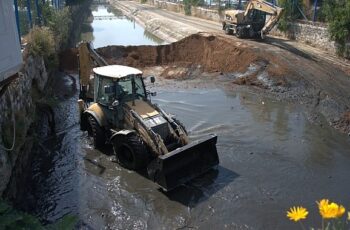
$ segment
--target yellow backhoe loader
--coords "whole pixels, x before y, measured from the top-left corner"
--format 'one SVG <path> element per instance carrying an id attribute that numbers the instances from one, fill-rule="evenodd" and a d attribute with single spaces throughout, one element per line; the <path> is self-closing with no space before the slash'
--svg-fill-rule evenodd
<path id="1" fill-rule="evenodd" d="M 262 0 L 250 0 L 245 10 L 229 10 L 225 11 L 225 18 L 222 24 L 222 28 L 226 34 L 235 34 L 239 38 L 257 38 L 259 37 L 264 38 L 271 30 L 277 23 L 282 15 L 283 9 L 269 2 Z"/>
<path id="2" fill-rule="evenodd" d="M 81 129 L 88 132 L 93 139 L 95 148 L 101 147 L 108 143 L 112 144 L 118 161 L 123 167 L 133 170 L 142 170 L 146 168 L 148 177 L 159 185 L 163 190 L 168 191 L 207 171 L 219 163 L 216 146 L 217 136 L 212 134 L 201 140 L 190 142 L 185 127 L 174 117 L 168 114 L 157 105 L 151 102 L 150 97 L 156 95 L 146 90 L 141 70 L 131 67 L 118 65 L 109 65 L 93 48 L 89 43 L 81 43 L 78 47 L 79 53 L 80 98 L 78 102 L 80 110 L 81 124 Z M 150 77 L 151 83 L 155 81 L 154 77 Z M 93 66 L 98 66 L 92 69 L 93 75 L 91 77 L 91 70 Z"/>

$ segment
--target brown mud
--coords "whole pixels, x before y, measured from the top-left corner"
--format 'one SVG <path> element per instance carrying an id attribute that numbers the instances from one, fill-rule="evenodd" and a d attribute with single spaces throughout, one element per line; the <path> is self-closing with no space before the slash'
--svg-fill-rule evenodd
<path id="1" fill-rule="evenodd" d="M 201 77 L 203 73 L 217 73 L 216 76 L 224 75 L 231 80 L 228 84 L 254 86 L 264 94 L 268 93 L 281 100 L 289 100 L 306 105 L 310 120 L 318 121 L 324 117 L 330 125 L 344 132 L 349 132 L 350 126 L 344 115 L 350 108 L 350 91 L 350 78 L 342 71 L 334 67 L 305 56 L 305 57 L 281 50 L 266 49 L 222 36 L 205 33 L 199 33 L 187 37 L 177 42 L 165 45 L 155 46 L 109 46 L 100 48 L 96 51 L 105 58 L 109 64 L 117 64 L 130 66 L 142 69 L 146 67 L 155 67 L 160 66 L 164 67 L 159 76 L 164 78 L 184 80 Z M 61 56 L 61 68 L 68 70 L 76 70 L 77 66 L 74 49 L 66 52 Z"/>

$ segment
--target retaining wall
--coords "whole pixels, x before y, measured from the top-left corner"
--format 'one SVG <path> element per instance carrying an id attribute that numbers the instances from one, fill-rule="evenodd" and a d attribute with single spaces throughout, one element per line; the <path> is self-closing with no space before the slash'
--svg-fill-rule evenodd
<path id="1" fill-rule="evenodd" d="M 290 32 L 284 33 L 275 28 L 271 31 L 271 35 L 287 37 L 288 38 L 302 42 L 307 44 L 330 52 L 331 53 L 336 54 L 336 43 L 330 40 L 330 37 L 327 26 L 326 24 L 321 23 L 305 22 L 301 21 L 299 22 L 290 24 Z"/>
<path id="2" fill-rule="evenodd" d="M 275 28 L 270 34 L 276 36 L 280 36 L 290 38 L 327 51 L 333 54 L 336 54 L 336 46 L 335 42 L 330 40 L 330 37 L 328 32 L 327 25 L 321 23 L 305 22 L 301 21 L 296 23 L 291 24 L 291 31 L 287 34 L 284 33 Z M 220 22 L 223 17 L 217 10 L 208 9 L 200 7 L 191 7 L 191 15 L 197 17 L 209 20 Z M 184 8 L 183 4 L 169 2 L 165 1 L 155 0 L 149 0 L 148 3 L 157 7 L 171 11 L 185 14 Z M 349 45 L 350 48 L 350 42 Z"/>
<path id="3" fill-rule="evenodd" d="M 33 140 L 30 133 L 32 133 L 31 126 L 35 119 L 35 113 L 36 109 L 35 100 L 37 100 L 40 94 L 43 94 L 48 78 L 43 59 L 29 57 L 20 73 L 18 78 L 11 83 L 7 88 L 3 90 L 0 96 L 0 179 L 0 196 L 2 195 L 8 184 L 12 176 L 20 174 L 28 167 Z M 2 148 L 5 147 L 10 148 L 13 141 L 13 126 L 15 123 L 15 148 L 11 151 L 7 151 Z M 15 122 L 13 122 L 13 114 Z"/>
<path id="4" fill-rule="evenodd" d="M 220 22 L 222 17 L 218 12 L 218 10 L 208 9 L 200 7 L 191 7 L 191 15 L 197 17 L 209 20 L 214 21 Z M 155 0 L 153 1 L 149 1 L 148 3 L 152 5 L 154 5 L 159 8 L 165 9 L 171 11 L 185 14 L 184 4 L 175 3 L 164 1 Z"/>

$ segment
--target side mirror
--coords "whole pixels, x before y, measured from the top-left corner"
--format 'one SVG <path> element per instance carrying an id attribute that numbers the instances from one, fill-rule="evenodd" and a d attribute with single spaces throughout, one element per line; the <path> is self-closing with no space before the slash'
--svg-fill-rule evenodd
<path id="1" fill-rule="evenodd" d="M 119 101 L 118 100 L 114 100 L 112 103 L 112 107 L 114 108 L 118 106 L 119 105 Z"/>
<path id="2" fill-rule="evenodd" d="M 152 96 L 156 96 L 157 94 L 157 92 L 151 92 L 150 95 Z"/>
<path id="3" fill-rule="evenodd" d="M 151 83 L 154 83 L 155 82 L 155 78 L 156 77 L 152 76 L 150 78 Z"/>
<path id="4" fill-rule="evenodd" d="M 118 105 L 119 105 L 119 101 L 118 100 L 114 100 L 110 106 L 109 107 L 110 110 L 114 110 L 117 109 Z"/>

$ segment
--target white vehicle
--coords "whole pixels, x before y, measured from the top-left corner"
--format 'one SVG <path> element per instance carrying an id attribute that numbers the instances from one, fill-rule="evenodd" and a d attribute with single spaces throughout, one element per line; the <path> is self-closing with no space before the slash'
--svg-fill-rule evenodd
<path id="1" fill-rule="evenodd" d="M 13 1 L 0 1 L 0 51 L 1 49 L 0 56 L 0 84 L 5 80 L 19 71 L 22 65 L 22 57 L 20 44 L 17 29 L 14 10 L 13 5 Z"/>

